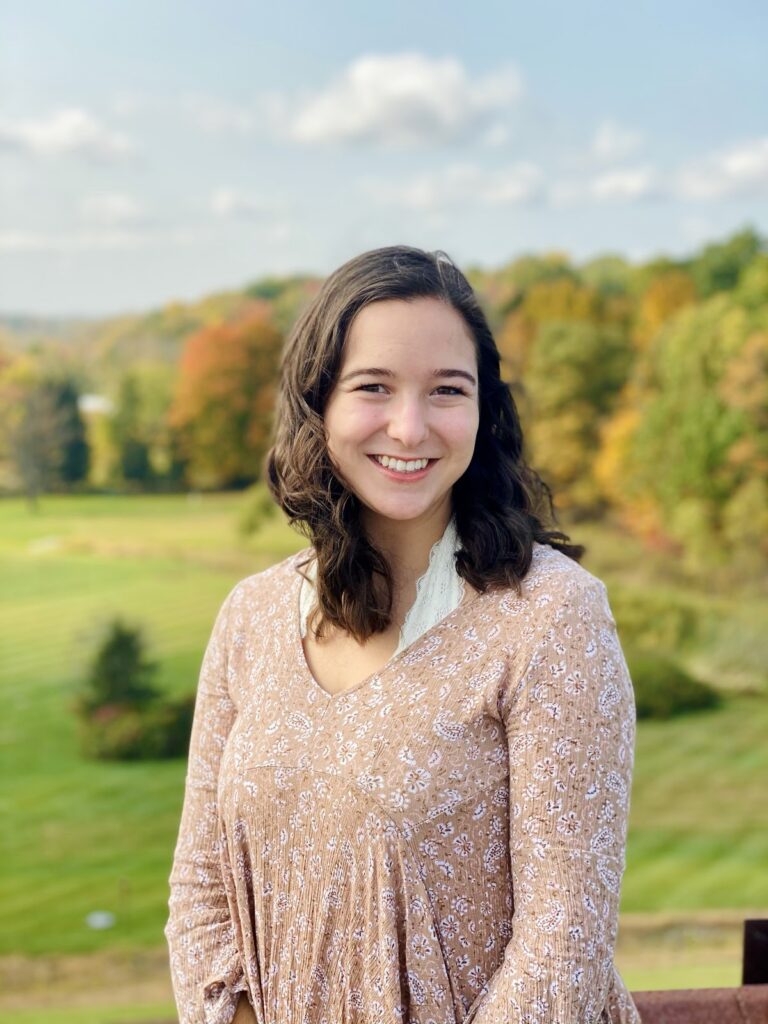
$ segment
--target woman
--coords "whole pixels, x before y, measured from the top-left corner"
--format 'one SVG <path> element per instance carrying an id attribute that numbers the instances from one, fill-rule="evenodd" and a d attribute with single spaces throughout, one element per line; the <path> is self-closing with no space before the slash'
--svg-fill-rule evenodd
<path id="1" fill-rule="evenodd" d="M 172 872 L 167 935 L 181 1024 L 344 1024 L 450 1024 L 638 1022 L 635 1006 L 613 964 L 632 768 L 635 720 L 632 689 L 603 584 L 577 563 L 584 550 L 542 524 L 550 492 L 523 460 L 520 424 L 486 320 L 466 279 L 444 254 L 390 246 L 355 258 L 333 273 L 296 324 L 284 351 L 274 442 L 266 467 L 272 495 L 312 546 L 235 585 L 219 612 L 201 669 L 183 813 Z"/>

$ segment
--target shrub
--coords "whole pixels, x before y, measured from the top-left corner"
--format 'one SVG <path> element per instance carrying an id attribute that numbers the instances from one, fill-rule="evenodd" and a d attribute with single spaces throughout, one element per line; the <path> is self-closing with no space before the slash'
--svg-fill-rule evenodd
<path id="1" fill-rule="evenodd" d="M 144 707 L 157 699 L 160 694 L 150 681 L 157 668 L 156 664 L 147 660 L 144 653 L 144 640 L 140 630 L 117 618 L 108 624 L 90 665 L 83 690 L 78 698 L 77 706 L 81 714 L 88 715 L 105 706 L 118 705 L 136 708 Z"/>
<path id="2" fill-rule="evenodd" d="M 717 707 L 722 703 L 722 697 L 714 688 L 694 678 L 669 658 L 650 651 L 637 650 L 625 652 L 634 688 L 637 719 L 665 719 L 688 712 Z"/>
<path id="3" fill-rule="evenodd" d="M 692 643 L 700 631 L 700 617 L 697 609 L 680 596 L 663 592 L 627 589 L 620 587 L 611 587 L 611 604 L 623 642 L 642 651 L 669 650 L 679 651 Z"/>
<path id="4" fill-rule="evenodd" d="M 279 508 L 263 483 L 257 483 L 247 491 L 247 499 L 240 516 L 237 529 L 240 535 L 246 538 L 257 532 L 266 524 L 279 519 Z"/>
<path id="5" fill-rule="evenodd" d="M 143 637 L 139 629 L 125 624 L 118 619 L 109 624 L 92 660 L 83 689 L 75 700 L 74 709 L 80 720 L 81 751 L 88 757 L 109 760 L 137 760 L 167 758 L 185 755 L 188 749 L 195 701 L 194 695 L 172 700 L 163 699 L 150 680 L 158 666 L 145 658 Z"/>
<path id="6" fill-rule="evenodd" d="M 102 760 L 150 760 L 185 756 L 188 750 L 195 699 L 194 694 L 177 700 L 159 702 L 151 707 L 141 710 L 123 705 L 105 705 L 81 720 L 80 733 L 82 751 L 86 756 Z"/>

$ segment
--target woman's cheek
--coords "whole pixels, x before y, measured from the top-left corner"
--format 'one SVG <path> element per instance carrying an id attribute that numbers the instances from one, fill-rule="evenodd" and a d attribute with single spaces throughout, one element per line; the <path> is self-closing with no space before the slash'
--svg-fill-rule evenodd
<path id="1" fill-rule="evenodd" d="M 362 406 L 354 410 L 350 418 L 350 430 L 357 436 L 364 438 L 380 429 L 386 423 L 382 409 L 371 406 L 366 407 Z"/>
<path id="2" fill-rule="evenodd" d="M 456 414 L 444 423 L 444 432 L 457 446 L 471 443 L 476 435 L 479 424 L 479 415 L 477 409 L 456 410 Z"/>

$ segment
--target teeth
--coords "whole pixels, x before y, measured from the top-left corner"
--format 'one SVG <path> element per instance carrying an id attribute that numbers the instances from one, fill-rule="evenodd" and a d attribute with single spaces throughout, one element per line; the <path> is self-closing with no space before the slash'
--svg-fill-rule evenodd
<path id="1" fill-rule="evenodd" d="M 387 456 L 375 455 L 374 458 L 382 465 L 400 472 L 412 472 L 423 469 L 427 466 L 429 460 L 425 458 L 420 460 L 406 461 L 391 458 Z"/>

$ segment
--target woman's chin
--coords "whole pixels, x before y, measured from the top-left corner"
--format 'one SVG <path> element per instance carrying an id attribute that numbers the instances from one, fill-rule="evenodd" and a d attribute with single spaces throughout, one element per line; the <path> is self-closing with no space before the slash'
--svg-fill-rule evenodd
<path id="1" fill-rule="evenodd" d="M 369 519 L 383 519 L 394 522 L 409 522 L 432 514 L 435 510 L 435 503 L 428 500 L 413 501 L 371 502 L 362 499 Z"/>

